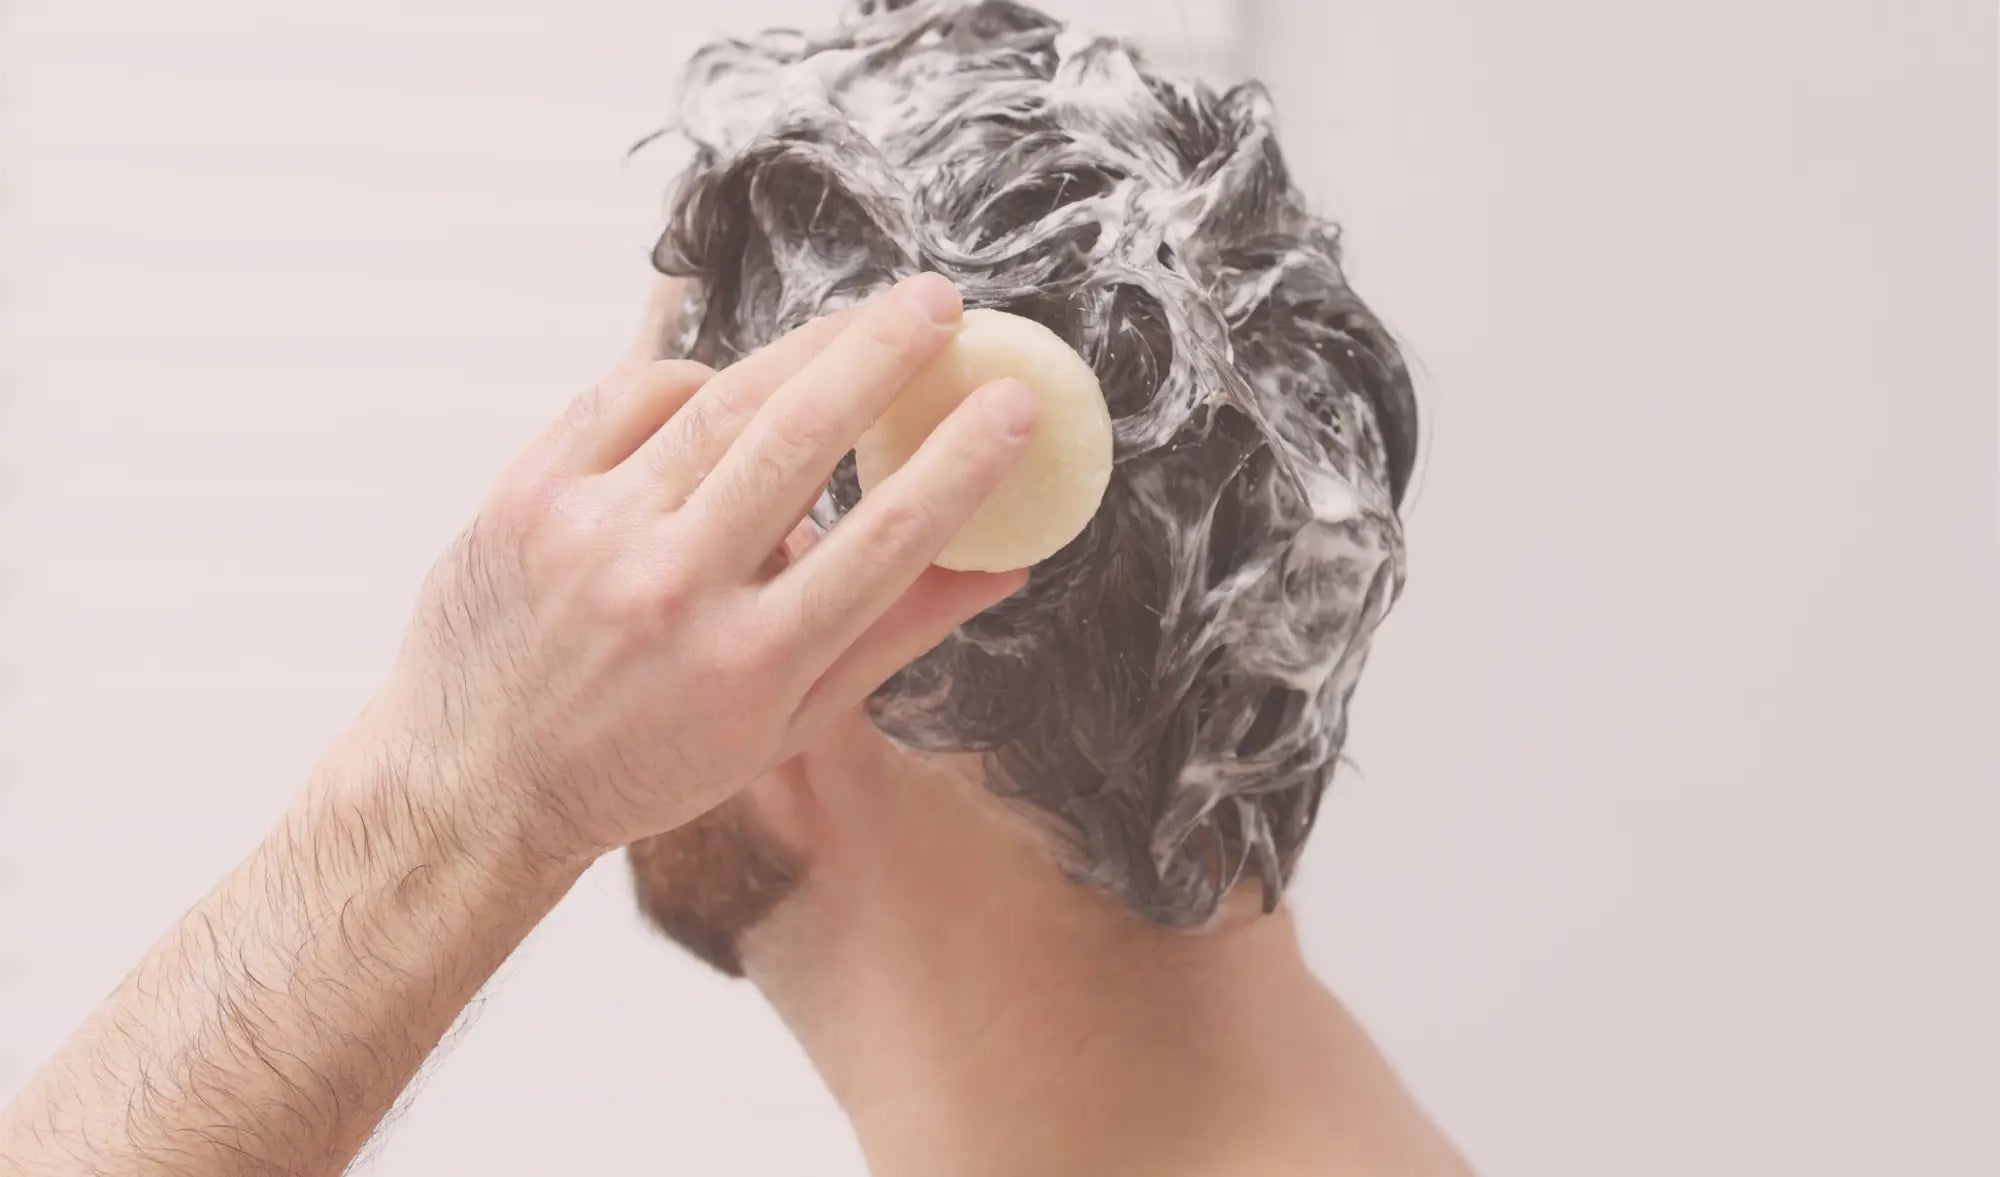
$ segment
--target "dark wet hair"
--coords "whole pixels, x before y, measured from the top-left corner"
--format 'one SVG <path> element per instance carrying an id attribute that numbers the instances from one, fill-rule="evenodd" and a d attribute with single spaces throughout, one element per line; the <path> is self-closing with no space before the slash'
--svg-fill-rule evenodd
<path id="1" fill-rule="evenodd" d="M 878 727 L 916 749 L 986 752 L 991 786 L 1059 835 L 1071 874 L 1168 926 L 1200 925 L 1246 871 L 1261 880 L 1268 909 L 1289 877 L 1345 742 L 1349 702 L 1373 635 L 1403 583 L 1401 503 L 1416 453 L 1415 407 L 1407 371 L 1391 339 L 1343 278 L 1336 226 L 1310 212 L 1288 177 L 1261 86 L 1216 90 L 1154 73 L 1127 43 L 1081 33 L 1011 0 L 858 3 L 832 33 L 779 32 L 707 46 L 690 64 L 678 126 L 696 152 L 674 190 L 656 267 L 695 280 L 676 351 L 715 365 L 730 362 L 817 314 L 865 299 L 901 277 L 928 268 L 953 278 L 969 306 L 1002 308 L 1050 326 L 1094 366 L 1116 423 L 1116 469 L 1101 509 L 1080 538 L 1034 570 L 1029 585 L 897 676 L 872 701 Z M 817 510 L 829 525 L 856 499 L 851 469 L 842 469 Z"/>

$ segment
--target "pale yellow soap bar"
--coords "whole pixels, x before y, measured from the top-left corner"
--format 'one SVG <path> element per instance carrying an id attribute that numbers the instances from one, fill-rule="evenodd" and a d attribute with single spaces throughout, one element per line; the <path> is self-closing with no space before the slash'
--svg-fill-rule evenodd
<path id="1" fill-rule="evenodd" d="M 982 385 L 1007 377 L 1019 378 L 1037 393 L 1040 409 L 1038 423 L 1022 461 L 944 549 L 935 562 L 945 568 L 964 571 L 1002 571 L 1028 567 L 1052 555 L 1080 533 L 1098 509 L 1109 481 L 1113 451 L 1111 422 L 1099 383 L 1086 362 L 1056 334 L 1032 320 L 990 309 L 966 310 L 957 338 L 940 357 L 905 386 L 895 403 L 856 444 L 857 475 L 864 495 L 895 472 L 958 404 Z"/>

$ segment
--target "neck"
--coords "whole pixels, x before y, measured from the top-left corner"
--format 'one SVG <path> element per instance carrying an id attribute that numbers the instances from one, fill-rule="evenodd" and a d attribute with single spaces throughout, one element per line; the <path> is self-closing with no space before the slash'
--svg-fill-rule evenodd
<path id="1" fill-rule="evenodd" d="M 823 842 L 806 888 L 749 944 L 749 972 L 797 1035 L 851 1119 L 876 1177 L 927 1175 L 1325 1172 L 1331 1155 L 1353 1151 L 1352 1128 L 1419 1121 L 1366 1037 L 1304 966 L 1288 914 L 1227 919 L 1222 930 L 1196 935 L 1159 930 L 1060 877 L 1033 841 L 990 815 L 991 806 L 929 781 L 901 811 L 893 803 Z"/>

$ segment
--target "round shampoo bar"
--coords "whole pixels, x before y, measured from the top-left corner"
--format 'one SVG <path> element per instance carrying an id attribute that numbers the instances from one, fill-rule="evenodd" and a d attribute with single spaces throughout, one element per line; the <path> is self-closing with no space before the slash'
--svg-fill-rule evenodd
<path id="1" fill-rule="evenodd" d="M 1088 364 L 1056 334 L 1033 320 L 990 309 L 967 310 L 955 340 L 940 357 L 906 384 L 895 402 L 859 440 L 855 452 L 858 479 L 864 496 L 895 472 L 964 398 L 987 383 L 1012 376 L 1035 391 L 1041 412 L 1021 462 L 953 538 L 934 562 L 959 571 L 1002 571 L 1025 568 L 1050 556 L 1079 535 L 1099 507 L 1110 476 L 1113 451 L 1111 422 L 1099 383 Z"/>

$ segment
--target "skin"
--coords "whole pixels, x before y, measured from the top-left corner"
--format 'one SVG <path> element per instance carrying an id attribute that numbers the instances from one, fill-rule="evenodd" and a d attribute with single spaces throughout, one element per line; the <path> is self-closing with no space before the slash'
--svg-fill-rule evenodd
<path id="1" fill-rule="evenodd" d="M 1425 1115 L 1356 1020 L 1306 966 L 1287 909 L 1265 917 L 1254 886 L 1233 892 L 1216 927 L 1195 935 L 1164 930 L 1052 870 L 1051 846 L 991 797 L 974 759 L 913 757 L 853 716 L 743 794 L 761 827 L 803 865 L 799 890 L 742 939 L 743 967 L 804 1047 L 851 1122 L 876 1177 L 1013 1177 L 1194 1177 L 1198 1175 L 1464 1177 L 1471 1171 Z"/>
<path id="2" fill-rule="evenodd" d="M 1460 1176 L 1468 1172 L 1346 1010 L 1305 967 L 1287 911 L 1261 917 L 1255 894 L 1234 894 L 1219 926 L 1199 935 L 1167 933 L 1060 876 L 1045 840 L 993 799 L 976 758 L 917 757 L 888 743 L 863 720 L 858 704 L 886 676 L 1021 583 L 1021 576 L 948 573 L 927 564 L 1021 452 L 1033 396 L 999 385 L 969 400 L 915 461 L 824 538 L 799 523 L 806 501 L 873 414 L 949 337 L 957 296 L 929 276 L 862 310 L 811 325 L 723 373 L 650 357 L 675 293 L 664 287 L 630 356 L 521 454 L 428 581 L 395 669 L 261 844 L 163 940 L 0 1116 L 0 1171 L 12 1175 L 336 1174 L 346 1167 L 480 985 L 597 856 L 729 805 L 799 868 L 800 886 L 737 944 L 745 970 L 798 1038 L 849 1117 L 877 1177 L 1304 1175 Z M 919 296 L 939 296 L 940 324 L 918 309 Z"/>
<path id="3" fill-rule="evenodd" d="M 1265 916 L 1257 886 L 1233 892 L 1215 926 L 1195 934 L 1166 931 L 1053 870 L 1059 848 L 995 799 L 979 757 L 917 756 L 883 738 L 856 709 L 732 801 L 733 815 L 799 879 L 796 889 L 734 944 L 744 970 L 798 1039 L 849 1118 L 875 1177 L 1069 1177 L 1305 1177 L 1468 1177 L 1471 1169 L 1419 1106 L 1355 1018 L 1306 965 L 1287 908 Z M 669 901 L 688 875 L 643 852 L 633 856 L 637 882 L 645 896 Z M 726 857 L 695 873 L 702 883 L 734 894 L 742 864 Z M 653 319 L 644 340 L 668 337 L 666 317 Z M 797 534 L 794 551 L 810 550 L 812 534 Z"/>
<path id="4" fill-rule="evenodd" d="M 468 1000 L 591 861 L 615 847 L 681 826 L 791 757 L 896 669 L 1020 584 L 1020 578 L 932 570 L 930 560 L 1016 461 L 1033 427 L 1034 396 L 1018 383 L 998 382 L 969 399 L 894 482 L 797 561 L 783 553 L 812 496 L 873 417 L 948 340 L 961 312 L 957 292 L 938 275 L 919 275 L 857 312 L 811 324 L 719 374 L 692 363 L 629 361 L 579 399 L 510 465 L 463 536 L 429 576 L 393 672 L 262 843 L 169 933 L 0 1115 L 0 1169 L 10 1174 L 335 1174 L 346 1166 Z"/>

